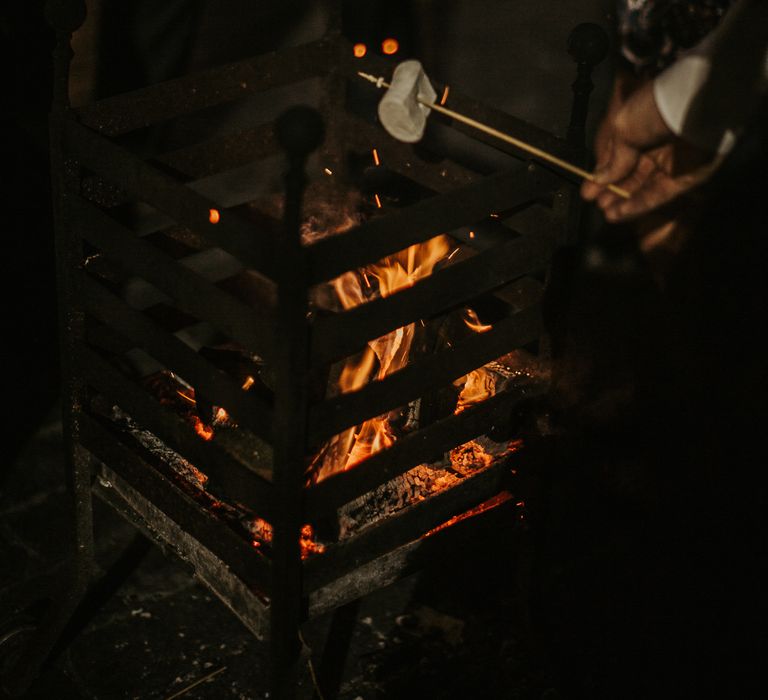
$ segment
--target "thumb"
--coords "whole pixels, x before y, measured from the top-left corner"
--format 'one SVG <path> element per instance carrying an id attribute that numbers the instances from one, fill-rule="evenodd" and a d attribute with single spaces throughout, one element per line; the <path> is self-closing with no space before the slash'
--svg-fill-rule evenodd
<path id="1" fill-rule="evenodd" d="M 641 153 L 635 148 L 622 141 L 614 140 L 611 153 L 605 164 L 598 167 L 594 174 L 596 183 L 603 185 L 619 182 L 627 177 L 635 170 Z"/>

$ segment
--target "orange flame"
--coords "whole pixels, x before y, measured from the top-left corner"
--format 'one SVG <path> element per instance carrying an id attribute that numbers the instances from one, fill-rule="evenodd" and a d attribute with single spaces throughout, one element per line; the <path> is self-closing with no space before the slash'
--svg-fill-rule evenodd
<path id="1" fill-rule="evenodd" d="M 491 330 L 494 326 L 487 324 L 483 324 L 473 309 L 468 308 L 466 311 L 467 318 L 464 319 L 465 326 L 478 333 L 483 333 Z"/>
<path id="2" fill-rule="evenodd" d="M 386 297 L 410 286 L 432 273 L 435 265 L 446 256 L 449 249 L 448 239 L 444 236 L 437 236 L 423 243 L 414 245 L 361 270 L 346 272 L 331 282 L 344 309 L 354 308 L 374 296 Z M 340 393 L 356 392 L 372 380 L 380 380 L 404 367 L 407 362 L 415 330 L 415 324 L 410 324 L 369 342 L 362 355 L 346 363 L 339 378 Z M 318 481 L 338 471 L 347 470 L 372 454 L 393 444 L 395 437 L 386 415 L 365 421 L 361 426 L 347 430 L 335 439 L 333 458 L 324 460 L 315 476 Z M 372 290 L 371 278 L 377 282 L 377 290 Z"/>
<path id="3" fill-rule="evenodd" d="M 215 224 L 219 223 L 220 219 L 220 212 L 214 208 L 209 209 L 209 221 L 211 224 Z"/>
<path id="4" fill-rule="evenodd" d="M 325 551 L 325 545 L 316 541 L 314 530 L 310 524 L 306 524 L 301 527 L 299 542 L 302 559 L 306 559 L 313 554 L 318 554 Z M 261 518 L 255 518 L 252 522 L 251 529 L 254 536 L 251 542 L 252 546 L 256 549 L 260 549 L 264 544 L 269 545 L 273 542 L 273 528 L 271 524 Z"/>
<path id="5" fill-rule="evenodd" d="M 456 383 L 464 385 L 459 395 L 455 412 L 457 414 L 469 407 L 485 400 L 495 393 L 495 379 L 492 373 L 481 367 L 471 372 Z"/>
<path id="6" fill-rule="evenodd" d="M 495 376 L 484 367 L 480 367 L 455 382 L 456 385 L 464 384 L 457 400 L 456 415 L 469 407 L 485 400 L 494 394 L 496 390 L 496 383 Z M 483 333 L 492 329 L 492 325 L 482 323 L 474 310 L 467 307 L 464 321 L 465 325 L 473 331 L 479 333 Z"/>

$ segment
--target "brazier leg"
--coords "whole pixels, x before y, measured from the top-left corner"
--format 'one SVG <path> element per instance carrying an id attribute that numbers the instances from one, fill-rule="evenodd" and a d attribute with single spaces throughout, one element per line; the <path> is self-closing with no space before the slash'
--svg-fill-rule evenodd
<path id="1" fill-rule="evenodd" d="M 341 684 L 344 669 L 350 647 L 355 626 L 357 621 L 360 604 L 359 598 L 334 610 L 318 671 L 318 680 L 324 700 L 330 700 L 337 697 Z"/>

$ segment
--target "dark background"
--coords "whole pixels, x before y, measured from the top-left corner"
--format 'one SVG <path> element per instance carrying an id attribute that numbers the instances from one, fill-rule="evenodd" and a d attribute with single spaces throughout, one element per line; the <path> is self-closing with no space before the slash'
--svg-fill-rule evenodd
<path id="1" fill-rule="evenodd" d="M 698 244 L 678 260 L 661 289 L 625 230 L 594 228 L 589 232 L 597 265 L 578 264 L 561 329 L 563 344 L 556 418 L 566 437 L 551 446 L 539 491 L 531 494 L 532 591 L 521 593 L 519 553 L 498 543 L 479 543 L 477 554 L 420 581 L 410 581 L 372 598 L 357 630 L 357 664 L 348 670 L 347 697 L 544 698 L 746 697 L 757 690 L 764 649 L 764 604 L 760 573 L 766 547 L 761 459 L 765 416 L 765 355 L 758 341 L 765 326 L 765 173 L 765 132 L 759 128 L 699 201 Z M 15 581 L 55 559 L 60 547 L 63 450 L 56 415 L 59 387 L 55 282 L 46 128 L 51 88 L 52 36 L 42 17 L 42 1 L 6 2 L 1 20 L 6 86 L 2 113 L 3 185 L 3 421 L 5 437 L 1 476 L 3 563 L 0 585 Z M 454 0 L 443 2 L 348 3 L 347 26 L 349 37 L 373 47 L 392 32 L 442 80 L 562 136 L 567 126 L 574 66 L 565 49 L 569 29 L 583 21 L 611 22 L 602 2 Z M 188 697 L 258 697 L 249 679 L 251 643 L 220 606 L 156 551 L 54 669 L 40 697 L 159 697 L 202 675 L 206 664 L 227 664 L 226 694 L 213 682 Z M 75 65 L 77 100 L 106 95 L 308 38 L 318 31 L 319 19 L 311 3 L 191 2 L 129 3 L 103 1 L 88 21 L 99 20 L 100 32 L 76 38 L 94 58 Z M 131 535 L 115 517 L 99 509 L 100 557 L 107 562 Z M 608 62 L 596 72 L 591 128 L 605 100 L 611 76 Z M 464 630 L 461 643 L 454 645 L 456 624 Z"/>

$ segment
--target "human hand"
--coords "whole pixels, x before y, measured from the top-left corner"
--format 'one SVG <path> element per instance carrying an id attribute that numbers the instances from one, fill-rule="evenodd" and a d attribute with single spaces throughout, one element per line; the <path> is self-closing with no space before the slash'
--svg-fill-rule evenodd
<path id="1" fill-rule="evenodd" d="M 596 201 L 610 222 L 619 222 L 645 214 L 671 202 L 706 179 L 718 164 L 712 156 L 686 143 L 674 135 L 663 120 L 655 102 L 652 83 L 648 82 L 635 90 L 626 100 L 610 109 L 598 132 L 596 140 L 596 153 L 598 161 L 594 182 L 584 182 L 581 195 L 588 201 Z M 616 184 L 631 193 L 629 199 L 623 199 L 606 188 L 607 184 Z"/>

